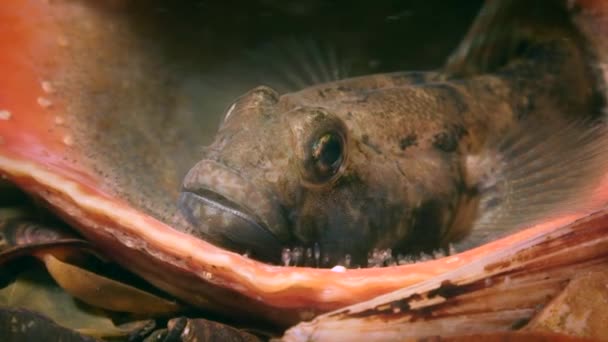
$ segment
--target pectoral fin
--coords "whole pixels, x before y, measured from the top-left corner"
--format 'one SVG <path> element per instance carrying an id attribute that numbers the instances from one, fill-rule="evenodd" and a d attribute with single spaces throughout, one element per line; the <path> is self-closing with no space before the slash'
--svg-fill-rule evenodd
<path id="1" fill-rule="evenodd" d="M 476 218 L 467 237 L 462 240 L 458 248 L 472 247 L 505 235 L 547 219 L 564 214 L 596 209 L 605 203 L 599 203 L 593 199 L 593 194 L 608 171 L 608 126 L 604 123 L 593 123 L 581 120 L 573 122 L 560 121 L 546 122 L 528 120 L 522 123 L 496 144 L 491 143 L 481 154 L 468 156 L 466 163 L 468 182 L 471 187 L 476 189 L 479 199 Z"/>

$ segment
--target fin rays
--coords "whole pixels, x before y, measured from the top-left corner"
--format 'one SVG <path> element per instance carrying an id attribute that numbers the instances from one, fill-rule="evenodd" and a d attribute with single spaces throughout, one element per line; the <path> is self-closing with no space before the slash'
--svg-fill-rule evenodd
<path id="1" fill-rule="evenodd" d="M 480 215 L 473 227 L 469 236 L 461 242 L 459 248 L 467 248 L 510 233 L 517 229 L 537 223 L 541 219 L 571 212 L 590 209 L 601 204 L 588 200 L 608 168 L 608 129 L 605 123 L 596 123 L 580 120 L 575 122 L 540 122 L 528 121 L 509 134 L 494 149 L 490 148 L 486 149 L 487 156 L 481 156 L 486 162 L 466 166 L 473 167 L 488 165 L 487 160 L 495 160 L 492 170 L 488 170 L 478 185 L 481 194 L 480 207 Z"/>
<path id="2" fill-rule="evenodd" d="M 247 61 L 244 72 L 250 74 L 254 81 L 270 86 L 281 93 L 296 91 L 314 85 L 339 80 L 349 76 L 349 62 L 339 56 L 337 51 L 329 44 L 315 41 L 311 39 L 304 39 L 300 40 L 292 38 L 282 42 L 267 44 L 257 49 L 246 52 Z"/>

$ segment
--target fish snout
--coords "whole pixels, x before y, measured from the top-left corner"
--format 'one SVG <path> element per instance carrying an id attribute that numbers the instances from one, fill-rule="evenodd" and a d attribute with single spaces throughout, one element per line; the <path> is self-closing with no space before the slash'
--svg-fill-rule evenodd
<path id="1" fill-rule="evenodd" d="M 178 202 L 179 212 L 190 226 L 190 230 L 199 237 L 220 247 L 240 253 L 247 253 L 260 260 L 275 262 L 280 260 L 282 247 L 289 239 L 285 218 L 281 214 L 279 203 L 269 194 L 258 187 L 252 182 L 246 179 L 237 172 L 220 163 L 210 160 L 203 160 L 191 169 L 184 180 Z"/>

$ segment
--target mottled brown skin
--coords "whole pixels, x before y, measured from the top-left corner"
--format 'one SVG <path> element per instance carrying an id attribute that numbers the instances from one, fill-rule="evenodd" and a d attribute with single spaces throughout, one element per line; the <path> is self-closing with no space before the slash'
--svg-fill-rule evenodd
<path id="1" fill-rule="evenodd" d="M 213 144 L 207 148 L 201 162 L 191 170 L 185 180 L 180 206 L 191 227 L 191 232 L 215 243 L 264 260 L 279 262 L 281 248 L 297 246 L 312 247 L 316 242 L 331 266 L 349 254 L 355 264 L 365 265 L 368 251 L 374 248 L 389 248 L 406 254 L 443 248 L 449 243 L 466 237 L 483 208 L 479 207 L 479 178 L 492 170 L 466 162 L 467 157 L 484 153 L 506 133 L 531 119 L 537 122 L 557 120 L 588 113 L 598 113 L 599 102 L 594 88 L 595 80 L 581 41 L 566 24 L 562 27 L 532 32 L 531 36 L 543 38 L 522 42 L 510 60 L 484 73 L 459 75 L 450 71 L 434 73 L 399 73 L 368 76 L 314 86 L 297 92 L 280 95 L 265 87 L 256 88 L 237 100 L 221 127 Z M 334 175 L 321 177 L 309 161 L 319 139 L 328 133 L 344 139 L 343 158 Z M 221 195 L 215 202 L 223 205 L 223 210 L 200 199 L 213 197 Z M 233 187 L 225 187 L 227 175 L 234 178 Z M 246 219 L 238 218 L 227 207 L 245 214 Z"/>

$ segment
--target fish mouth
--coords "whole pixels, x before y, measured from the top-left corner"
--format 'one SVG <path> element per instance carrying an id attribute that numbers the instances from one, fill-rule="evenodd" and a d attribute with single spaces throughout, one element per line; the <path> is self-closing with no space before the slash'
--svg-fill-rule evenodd
<path id="1" fill-rule="evenodd" d="M 280 260 L 282 247 L 287 239 L 284 220 L 280 214 L 278 204 L 262 191 L 258 189 L 250 182 L 236 172 L 219 163 L 212 161 L 202 161 L 193 168 L 186 177 L 178 201 L 178 207 L 181 215 L 189 225 L 188 232 L 219 247 L 243 254 L 250 255 L 256 259 L 263 261 L 276 263 Z"/>

